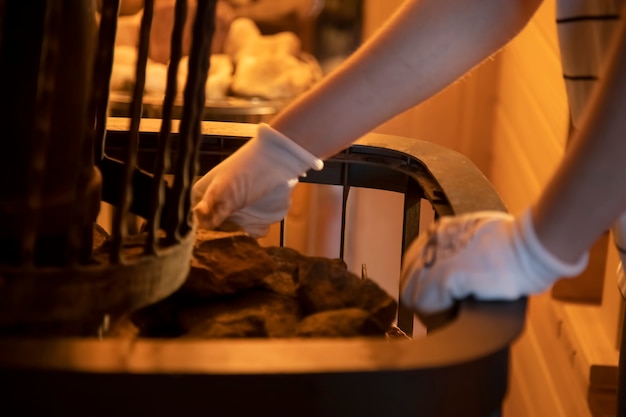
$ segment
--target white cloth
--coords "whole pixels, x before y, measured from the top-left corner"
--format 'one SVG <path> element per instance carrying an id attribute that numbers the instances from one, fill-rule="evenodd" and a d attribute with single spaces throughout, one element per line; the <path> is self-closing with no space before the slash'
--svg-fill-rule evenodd
<path id="1" fill-rule="evenodd" d="M 588 258 L 586 254 L 574 264 L 564 263 L 545 250 L 536 236 L 529 209 L 518 218 L 506 213 L 485 211 L 443 218 L 431 225 L 428 231 L 413 242 L 404 256 L 401 278 L 401 299 L 408 307 L 425 314 L 441 311 L 451 307 L 454 301 L 472 296 L 485 300 L 512 300 L 523 296 L 542 292 L 548 288 L 559 278 L 577 275 L 585 268 Z"/>
<path id="2" fill-rule="evenodd" d="M 218 227 L 226 220 L 236 223 L 253 236 L 258 237 L 266 235 L 271 224 L 282 219 L 286 214 L 289 208 L 292 190 L 300 177 L 306 174 L 309 169 L 321 170 L 324 165 L 322 161 L 267 124 L 260 124 L 255 136 L 229 157 L 206 174 L 194 185 L 192 195 L 196 219 L 200 227 L 210 229 Z"/>

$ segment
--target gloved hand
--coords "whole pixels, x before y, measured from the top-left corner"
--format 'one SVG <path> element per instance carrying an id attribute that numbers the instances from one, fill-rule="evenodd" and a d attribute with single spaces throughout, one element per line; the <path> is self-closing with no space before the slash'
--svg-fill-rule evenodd
<path id="1" fill-rule="evenodd" d="M 485 211 L 456 216 L 444 217 L 432 224 L 428 231 L 415 240 L 404 255 L 401 276 L 401 299 L 407 306 L 424 315 L 448 309 L 455 301 L 471 296 L 485 300 L 512 300 L 523 296 L 542 292 L 548 288 L 559 278 L 576 275 L 584 269 L 588 259 L 587 254 L 574 264 L 566 264 L 547 252 L 536 237 L 530 211 L 528 210 L 518 218 L 506 213 Z"/>
<path id="2" fill-rule="evenodd" d="M 254 237 L 259 237 L 267 234 L 270 224 L 283 219 L 289 208 L 292 189 L 298 183 L 298 177 L 304 175 L 308 169 L 319 170 L 323 168 L 323 162 L 267 124 L 260 124 L 255 136 L 229 157 L 211 170 L 195 183 L 192 190 L 193 210 L 200 228 L 214 229 L 227 220 L 237 224 Z"/>

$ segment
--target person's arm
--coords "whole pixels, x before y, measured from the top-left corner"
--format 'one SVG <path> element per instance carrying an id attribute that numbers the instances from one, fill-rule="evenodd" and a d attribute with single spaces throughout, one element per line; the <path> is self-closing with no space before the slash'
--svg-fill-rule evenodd
<path id="1" fill-rule="evenodd" d="M 559 278 L 577 275 L 585 267 L 588 250 L 598 237 L 616 222 L 623 226 L 626 207 L 626 78 L 626 21 L 622 20 L 599 85 L 588 106 L 580 128 L 553 177 L 534 205 L 517 216 L 502 213 L 484 212 L 445 218 L 434 224 L 428 232 L 413 243 L 405 255 L 402 273 L 402 300 L 419 313 L 432 313 L 446 309 L 456 300 L 471 296 L 481 299 L 510 299 L 541 292 L 548 288 Z M 618 243 L 623 240 L 621 229 L 617 232 Z"/>
<path id="2" fill-rule="evenodd" d="M 574 137 L 561 165 L 533 208 L 533 218 L 538 238 L 548 251 L 563 260 L 570 261 L 577 258 L 590 247 L 597 238 L 610 227 L 620 214 L 626 210 L 626 124 L 626 22 L 622 18 L 622 24 L 616 36 L 601 83 L 588 106 L 580 129 Z"/>
<path id="3" fill-rule="evenodd" d="M 378 125 L 432 96 L 492 55 L 518 33 L 532 16 L 541 0 L 408 0 L 376 35 L 335 71 L 285 109 L 267 126 L 263 126 L 245 146 L 208 173 L 193 186 L 194 212 L 201 227 L 213 229 L 229 218 L 259 235 L 271 223 L 284 216 L 289 206 L 290 190 L 297 178 L 309 169 L 321 169 L 321 160 L 341 150 Z"/>
<path id="4" fill-rule="evenodd" d="M 383 28 L 323 81 L 279 114 L 270 124 L 277 130 L 320 158 L 331 156 L 382 123 L 431 97 L 458 79 L 509 42 L 528 22 L 540 4 L 541 0 L 408 0 L 395 14 Z"/>

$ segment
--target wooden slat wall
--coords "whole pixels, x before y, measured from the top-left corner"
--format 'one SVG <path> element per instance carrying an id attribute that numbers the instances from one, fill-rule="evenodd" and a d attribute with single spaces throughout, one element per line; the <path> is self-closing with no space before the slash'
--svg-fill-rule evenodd
<path id="1" fill-rule="evenodd" d="M 376 132 L 412 137 L 431 141 L 448 147 L 466 155 L 485 173 L 489 172 L 492 155 L 491 139 L 493 126 L 491 122 L 497 92 L 496 85 L 500 63 L 496 60 L 489 60 L 474 70 L 470 74 L 421 105 L 398 116 L 377 128 Z M 402 0 L 365 0 L 364 32 L 366 38 L 376 31 L 402 2 Z"/>
<path id="2" fill-rule="evenodd" d="M 464 153 L 493 181 L 512 211 L 519 211 L 535 198 L 549 177 L 562 155 L 568 126 L 567 103 L 561 73 L 554 20 L 554 0 L 547 0 L 522 34 L 500 53 L 474 70 L 471 74 L 448 88 L 424 104 L 397 117 L 378 128 L 379 132 L 408 136 L 433 141 Z M 380 1 L 368 0 L 365 9 L 365 35 L 370 36 L 402 2 L 402 0 Z"/>
<path id="3" fill-rule="evenodd" d="M 546 1 L 527 27 L 512 43 L 499 54 L 500 70 L 497 88 L 498 94 L 494 109 L 492 149 L 493 157 L 488 175 L 513 213 L 525 208 L 537 197 L 563 155 L 569 121 L 567 102 L 560 64 L 554 17 L 554 1 Z"/>
<path id="4" fill-rule="evenodd" d="M 492 159 L 488 175 L 512 212 L 517 213 L 524 209 L 536 199 L 563 157 L 569 122 L 566 93 L 562 78 L 555 23 L 555 1 L 546 1 L 526 30 L 498 55 L 500 66 L 493 122 Z M 615 366 L 618 356 L 615 331 L 617 318 L 615 311 L 620 302 L 615 290 L 615 275 L 608 272 L 603 306 L 588 306 L 554 301 L 549 293 L 531 297 L 526 332 L 513 348 L 510 394 L 505 404 L 504 415 L 508 417 L 587 417 L 599 415 L 601 411 L 589 407 L 590 375 L 592 366 Z"/>

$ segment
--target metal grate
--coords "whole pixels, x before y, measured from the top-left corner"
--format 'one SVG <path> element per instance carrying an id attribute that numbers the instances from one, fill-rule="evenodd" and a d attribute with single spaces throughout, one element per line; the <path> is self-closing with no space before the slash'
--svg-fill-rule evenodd
<path id="1" fill-rule="evenodd" d="M 103 0 L 97 25 L 95 2 L 60 1 L 27 3 L 16 1 L 1 2 L 0 87 L 3 99 L 0 120 L 5 128 L 5 140 L 11 140 L 10 152 L 2 153 L 0 219 L 0 271 L 3 275 L 3 289 L 0 293 L 0 330 L 3 334 L 56 332 L 95 335 L 102 320 L 159 300 L 177 289 L 184 280 L 194 239 L 190 192 L 196 174 L 201 120 L 217 0 L 199 2 L 193 26 L 194 35 L 189 60 L 190 71 L 184 91 L 184 102 L 175 149 L 171 150 L 172 103 L 176 95 L 178 62 L 181 56 L 182 30 L 186 16 L 187 1 L 177 0 L 175 22 L 171 40 L 172 58 L 163 106 L 164 112 L 151 165 L 146 169 L 138 168 L 139 130 L 154 0 L 145 0 L 140 30 L 133 96 L 121 151 L 113 158 L 106 154 L 107 107 L 120 0 Z M 102 200 L 115 206 L 110 236 L 103 237 L 93 225 Z M 147 206 L 141 213 L 147 225 L 146 233 L 137 233 L 128 227 L 137 206 Z M 174 178 L 170 187 L 163 179 L 166 172 Z"/>

